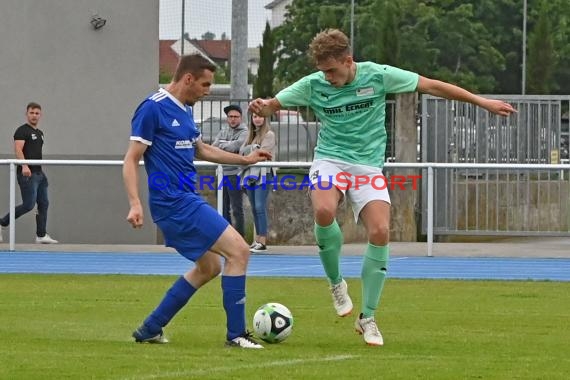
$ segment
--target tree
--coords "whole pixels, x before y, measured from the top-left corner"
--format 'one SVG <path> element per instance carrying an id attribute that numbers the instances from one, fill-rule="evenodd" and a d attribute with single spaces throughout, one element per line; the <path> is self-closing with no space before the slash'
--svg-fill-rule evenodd
<path id="1" fill-rule="evenodd" d="M 549 85 L 548 93 L 566 95 L 570 92 L 570 44 L 568 43 L 570 36 L 570 7 L 568 7 L 568 0 L 534 0 L 529 6 L 529 48 L 528 52 L 530 61 L 531 48 L 530 43 L 539 25 L 541 16 L 547 18 L 549 25 L 549 36 L 552 41 L 552 74 Z M 528 70 L 531 65 L 529 61 Z M 531 77 L 527 76 L 530 82 Z M 529 75 L 533 74 L 527 71 Z"/>
<path id="2" fill-rule="evenodd" d="M 546 7 L 542 4 L 537 22 L 529 38 L 528 54 L 527 77 L 527 92 L 533 94 L 549 94 L 552 86 L 552 79 L 555 66 L 553 43 L 553 39 L 551 31 L 551 23 L 548 16 Z"/>
<path id="3" fill-rule="evenodd" d="M 207 31 L 207 32 L 201 35 L 201 39 L 204 40 L 213 40 L 217 37 L 216 36 L 213 32 Z"/>
<path id="4" fill-rule="evenodd" d="M 495 86 L 492 92 L 502 94 L 512 94 L 521 93 L 522 61 L 522 35 L 523 13 L 523 0 L 470 0 L 469 2 L 474 5 L 474 18 L 483 24 L 489 32 L 488 38 L 493 47 L 504 57 L 504 69 L 492 72 L 495 79 Z"/>
<path id="5" fill-rule="evenodd" d="M 231 68 L 229 65 L 221 66 L 220 66 L 218 70 L 217 69 L 214 75 L 214 82 L 217 84 L 228 84 L 232 81 L 230 80 L 231 76 Z"/>
<path id="6" fill-rule="evenodd" d="M 262 43 L 259 48 L 260 59 L 257 77 L 254 84 L 254 98 L 264 98 L 273 96 L 273 81 L 274 77 L 273 70 L 275 62 L 275 53 L 274 51 L 275 47 L 273 34 L 268 21 L 263 34 Z"/>
<path id="7" fill-rule="evenodd" d="M 159 76 L 159 84 L 165 84 L 170 83 L 173 77 L 173 75 L 172 73 L 168 73 L 161 70 L 160 69 Z"/>
<path id="8" fill-rule="evenodd" d="M 387 0 L 373 0 L 370 5 L 359 18 L 360 31 L 359 35 L 364 36 L 371 36 L 365 40 L 378 41 L 375 43 L 366 42 L 358 48 L 353 47 L 357 55 L 376 62 L 397 66 L 399 64 L 400 50 L 400 29 L 399 25 L 400 21 L 400 11 L 398 2 Z"/>
<path id="9" fill-rule="evenodd" d="M 522 44 L 523 0 L 358 0 L 355 10 L 354 58 L 358 61 L 370 60 L 390 64 L 425 75 L 454 83 L 476 92 L 520 94 L 522 71 Z M 286 85 L 313 71 L 314 67 L 307 57 L 308 46 L 314 35 L 324 28 L 337 27 L 349 35 L 350 25 L 350 3 L 345 0 L 294 0 L 288 8 L 285 24 L 275 29 L 278 63 L 275 74 L 277 85 Z M 570 90 L 570 8 L 567 0 L 528 0 L 528 20 L 529 40 L 537 38 L 539 15 L 546 19 L 549 27 L 547 35 L 543 30 L 541 42 L 550 39 L 552 45 L 552 53 L 548 63 L 551 71 L 548 92 L 567 94 Z"/>
<path id="10" fill-rule="evenodd" d="M 313 37 L 322 29 L 341 26 L 344 33 L 350 13 L 350 3 L 345 0 L 294 0 L 288 7 L 285 22 L 275 30 L 275 40 L 277 51 L 278 64 L 276 70 L 276 75 L 278 82 L 286 85 L 314 71 L 314 66 L 307 55 L 308 46 Z"/>

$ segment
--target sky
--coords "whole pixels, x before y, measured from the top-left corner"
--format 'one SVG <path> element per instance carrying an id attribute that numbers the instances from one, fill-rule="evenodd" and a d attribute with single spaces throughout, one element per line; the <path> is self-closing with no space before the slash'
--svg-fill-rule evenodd
<path id="1" fill-rule="evenodd" d="M 231 38 L 231 14 L 232 0 L 185 0 L 185 31 L 193 38 L 199 38 L 206 32 L 213 32 L 218 40 L 225 31 L 227 38 Z M 160 0 L 160 10 L 159 33 L 160 39 L 178 39 L 181 34 L 181 22 L 182 0 Z M 248 47 L 258 47 L 262 41 L 262 36 L 266 21 L 270 19 L 272 13 L 264 8 L 272 0 L 248 0 Z"/>

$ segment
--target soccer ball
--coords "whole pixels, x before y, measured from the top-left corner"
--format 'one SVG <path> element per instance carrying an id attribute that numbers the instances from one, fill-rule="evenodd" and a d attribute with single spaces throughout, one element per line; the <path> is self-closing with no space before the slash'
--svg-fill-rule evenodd
<path id="1" fill-rule="evenodd" d="M 281 304 L 272 302 L 263 305 L 255 312 L 253 319 L 253 329 L 255 334 L 264 341 L 270 343 L 276 343 L 281 342 L 287 338 L 291 334 L 293 323 L 293 317 L 289 309 Z"/>

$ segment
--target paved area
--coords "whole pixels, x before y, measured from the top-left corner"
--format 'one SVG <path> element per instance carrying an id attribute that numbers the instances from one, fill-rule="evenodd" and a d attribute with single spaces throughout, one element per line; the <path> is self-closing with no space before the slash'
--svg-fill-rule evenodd
<path id="1" fill-rule="evenodd" d="M 434 243 L 433 250 L 433 257 L 508 257 L 531 258 L 570 258 L 570 238 L 547 238 L 537 237 L 535 238 L 515 238 L 503 239 L 499 242 L 487 243 Z M 130 245 L 112 244 L 108 245 L 74 244 L 40 245 L 32 244 L 16 244 L 16 251 L 78 252 L 148 252 L 152 253 L 173 252 L 170 248 L 157 245 Z M 391 256 L 403 256 L 410 257 L 427 256 L 427 243 L 413 243 L 395 242 L 391 244 Z M 316 246 L 308 246 L 270 246 L 268 254 L 293 255 L 318 255 Z M 348 256 L 361 255 L 364 251 L 366 244 L 344 244 L 343 253 Z M 8 243 L 0 243 L 0 251 L 8 251 Z"/>

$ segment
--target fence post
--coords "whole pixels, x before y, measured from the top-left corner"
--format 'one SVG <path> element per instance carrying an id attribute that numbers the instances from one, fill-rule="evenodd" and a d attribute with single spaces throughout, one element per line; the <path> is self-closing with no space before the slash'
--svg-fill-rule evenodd
<path id="1" fill-rule="evenodd" d="M 16 183 L 16 165 L 11 162 L 10 165 L 10 187 L 9 192 L 10 190 L 9 203 L 10 201 L 9 210 L 10 214 L 9 221 L 9 251 L 15 251 L 15 207 L 16 199 L 15 201 L 16 195 L 15 191 Z"/>
<path id="2" fill-rule="evenodd" d="M 434 206 L 434 170 L 432 166 L 428 166 L 428 175 L 427 208 L 427 246 L 427 256 L 431 258 L 433 251 L 433 240 Z"/>
<path id="3" fill-rule="evenodd" d="M 390 176 L 395 174 L 404 177 L 405 181 L 403 185 L 394 185 L 390 181 L 390 196 L 393 200 L 392 204 L 394 209 L 391 217 L 392 221 L 391 235 L 395 241 L 409 241 L 413 242 L 417 241 L 417 235 L 418 231 L 417 227 L 418 195 L 415 181 L 410 180 L 410 176 L 419 174 L 417 169 L 400 169 L 395 173 L 390 172 Z M 396 98 L 395 125 L 395 158 L 397 163 L 413 163 L 417 162 L 417 124 L 416 120 L 417 100 L 417 93 L 409 93 L 405 94 L 398 94 Z"/>
<path id="4" fill-rule="evenodd" d="M 216 187 L 217 201 L 217 210 L 220 215 L 223 215 L 223 188 L 222 184 L 223 178 L 223 166 L 219 164 L 216 168 L 217 188 Z"/>

